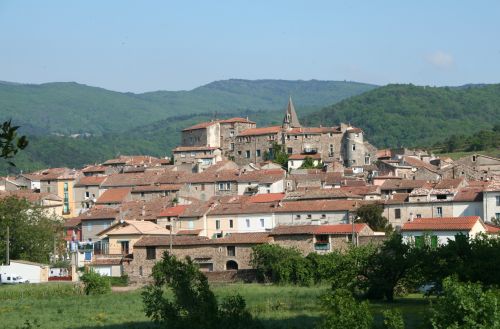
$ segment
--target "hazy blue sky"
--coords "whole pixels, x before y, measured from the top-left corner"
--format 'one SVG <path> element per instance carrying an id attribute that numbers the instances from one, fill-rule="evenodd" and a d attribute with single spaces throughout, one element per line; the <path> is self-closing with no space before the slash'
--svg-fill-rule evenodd
<path id="1" fill-rule="evenodd" d="M 500 1 L 421 0 L 409 1 L 311 1 L 235 1 L 140 1 L 82 0 L 46 1 L 0 0 L 0 80 L 37 83 L 56 81 L 74 81 L 114 90 L 139 92 L 163 89 L 169 90 L 190 89 L 215 80 L 232 78 L 259 79 L 265 78 L 294 79 L 349 80 L 381 84 L 398 82 L 431 85 L 451 85 L 500 82 Z"/>

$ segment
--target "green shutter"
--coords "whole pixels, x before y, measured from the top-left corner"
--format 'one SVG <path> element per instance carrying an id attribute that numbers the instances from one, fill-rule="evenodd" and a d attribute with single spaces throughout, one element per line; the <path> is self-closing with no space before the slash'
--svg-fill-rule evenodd
<path id="1" fill-rule="evenodd" d="M 415 246 L 418 247 L 423 247 L 424 243 L 424 237 L 422 236 L 417 236 L 413 237 L 415 238 Z"/>
<path id="2" fill-rule="evenodd" d="M 438 244 L 438 237 L 434 235 L 432 235 L 431 238 L 431 248 L 437 248 Z"/>

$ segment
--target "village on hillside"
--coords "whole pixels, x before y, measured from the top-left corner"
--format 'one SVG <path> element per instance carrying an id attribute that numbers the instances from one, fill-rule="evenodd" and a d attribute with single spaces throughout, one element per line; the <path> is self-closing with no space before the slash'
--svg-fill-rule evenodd
<path id="1" fill-rule="evenodd" d="M 454 161 L 449 158 L 440 158 L 421 150 L 397 149 L 378 150 L 365 139 L 362 129 L 341 123 L 338 127 L 302 127 L 290 97 L 281 126 L 259 127 L 247 118 L 231 118 L 200 123 L 182 131 L 182 144 L 174 149 L 172 159 L 161 159 L 150 156 L 122 156 L 80 169 L 52 168 L 1 179 L 0 197 L 17 196 L 42 207 L 46 212 L 60 217 L 64 227 L 66 246 L 65 253 L 50 255 L 57 260 L 67 260 L 72 264 L 72 273 L 63 273 L 71 280 L 77 280 L 77 269 L 85 266 L 107 276 L 128 276 L 133 283 L 149 281 L 154 262 L 167 250 L 178 256 L 190 256 L 211 280 L 233 281 L 248 274 L 252 246 L 268 243 L 297 248 L 305 255 L 314 252 L 322 254 L 345 248 L 350 244 L 359 245 L 379 243 L 387 238 L 385 233 L 374 230 L 357 215 L 359 208 L 375 205 L 380 208 L 392 227 L 408 241 L 424 244 L 423 237 L 431 232 L 430 244 L 444 244 L 458 233 L 474 236 L 479 233 L 497 234 L 500 230 L 500 159 L 476 154 Z M 11 260 L 11 266 L 29 267 L 34 274 L 29 282 L 43 282 L 62 273 L 42 273 L 47 265 Z"/>

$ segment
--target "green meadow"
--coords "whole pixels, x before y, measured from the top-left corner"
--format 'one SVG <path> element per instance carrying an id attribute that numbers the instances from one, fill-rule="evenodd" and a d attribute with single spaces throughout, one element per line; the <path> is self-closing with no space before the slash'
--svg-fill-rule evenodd
<path id="1" fill-rule="evenodd" d="M 132 328 L 143 329 L 157 327 L 144 315 L 140 289 L 126 292 L 114 292 L 106 295 L 90 296 L 82 295 L 80 290 L 71 284 L 45 284 L 38 285 L 0 286 L 0 328 L 49 328 L 53 329 L 66 328 L 79 328 L 83 329 L 100 328 L 114 329 L 123 328 Z M 330 288 L 326 286 L 303 287 L 249 284 L 229 284 L 225 285 L 213 285 L 212 288 L 219 298 L 224 296 L 238 293 L 244 297 L 251 313 L 263 323 L 266 328 L 312 328 L 321 315 L 319 304 L 320 296 Z M 428 301 L 420 295 L 411 295 L 406 297 L 397 299 L 394 303 L 378 302 L 371 303 L 374 316 L 378 325 L 382 324 L 382 310 L 397 308 L 403 312 L 407 328 L 424 328 Z"/>

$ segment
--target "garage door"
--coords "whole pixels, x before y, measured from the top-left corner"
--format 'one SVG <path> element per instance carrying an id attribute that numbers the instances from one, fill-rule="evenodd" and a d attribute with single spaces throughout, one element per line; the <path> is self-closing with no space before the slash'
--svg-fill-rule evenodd
<path id="1" fill-rule="evenodd" d="M 107 276 L 111 276 L 111 266 L 101 266 L 97 267 L 94 267 L 95 272 L 101 274 L 99 275 Z"/>

